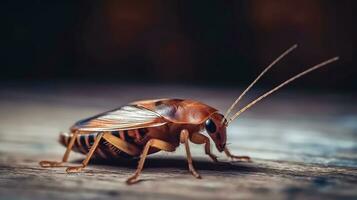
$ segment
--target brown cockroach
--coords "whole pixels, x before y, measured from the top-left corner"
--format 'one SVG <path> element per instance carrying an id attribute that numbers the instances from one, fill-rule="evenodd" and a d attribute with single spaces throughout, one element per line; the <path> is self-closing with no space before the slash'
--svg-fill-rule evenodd
<path id="1" fill-rule="evenodd" d="M 210 150 L 210 138 L 212 139 L 218 151 L 223 152 L 231 159 L 237 159 L 241 161 L 250 161 L 249 156 L 236 156 L 230 153 L 226 145 L 226 130 L 229 124 L 242 113 L 264 98 L 276 91 L 285 85 L 302 76 L 339 59 L 335 57 L 312 67 L 292 77 L 256 99 L 241 109 L 233 115 L 231 113 L 233 109 L 250 88 L 275 64 L 294 49 L 298 46 L 295 45 L 288 49 L 261 72 L 258 76 L 241 94 L 230 107 L 224 115 L 218 112 L 218 110 L 201 102 L 187 99 L 161 99 L 137 101 L 121 107 L 77 122 L 70 129 L 70 134 L 62 133 L 60 136 L 60 142 L 67 147 L 66 151 L 61 162 L 45 161 L 40 162 L 41 167 L 53 167 L 62 166 L 68 159 L 70 151 L 73 150 L 87 155 L 81 166 L 71 166 L 66 169 L 67 172 L 78 172 L 87 166 L 92 156 L 108 159 L 121 157 L 126 158 L 131 158 L 140 157 L 137 169 L 133 176 L 127 179 L 128 184 L 136 182 L 143 168 L 147 155 L 155 153 L 162 150 L 172 152 L 182 143 L 185 147 L 189 171 L 197 178 L 201 177 L 194 168 L 190 151 L 189 141 L 196 144 L 204 144 L 205 153 L 214 161 L 217 162 L 217 157 Z"/>

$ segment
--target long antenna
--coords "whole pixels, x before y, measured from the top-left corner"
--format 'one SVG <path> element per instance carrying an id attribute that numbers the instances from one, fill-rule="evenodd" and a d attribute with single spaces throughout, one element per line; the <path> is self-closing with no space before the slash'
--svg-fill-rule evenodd
<path id="1" fill-rule="evenodd" d="M 268 96 L 274 92 L 278 90 L 289 83 L 302 76 L 319 68 L 326 65 L 336 61 L 340 58 L 339 57 L 335 57 L 321 63 L 314 66 L 296 75 L 285 81 L 276 87 L 259 97 L 237 112 L 227 123 L 227 125 L 230 123 L 241 114 L 264 98 Z"/>
<path id="2" fill-rule="evenodd" d="M 288 54 L 298 46 L 299 45 L 295 44 L 294 45 L 285 51 L 260 73 L 252 83 L 246 88 L 234 102 L 226 112 L 222 121 L 223 124 L 224 119 L 226 119 L 230 116 L 228 116 L 232 110 L 235 106 L 242 98 L 251 88 L 266 72 L 278 62 L 284 57 Z"/>

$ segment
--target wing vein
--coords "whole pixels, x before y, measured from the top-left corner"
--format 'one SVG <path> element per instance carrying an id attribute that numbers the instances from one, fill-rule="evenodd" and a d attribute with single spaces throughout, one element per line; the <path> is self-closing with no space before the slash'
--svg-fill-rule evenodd
<path id="1" fill-rule="evenodd" d="M 82 120 L 78 122 L 74 125 L 74 129 L 81 131 L 105 131 L 126 130 L 140 128 L 145 127 L 149 127 L 160 126 L 167 123 L 161 115 L 153 111 L 140 107 L 133 105 L 127 105 L 129 106 L 124 106 L 118 109 L 110 111 L 88 119 Z"/>

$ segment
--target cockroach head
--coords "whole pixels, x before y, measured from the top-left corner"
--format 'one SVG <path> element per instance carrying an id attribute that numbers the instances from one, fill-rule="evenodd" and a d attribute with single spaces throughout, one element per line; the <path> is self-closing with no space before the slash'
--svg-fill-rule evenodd
<path id="1" fill-rule="evenodd" d="M 222 114 L 218 113 L 214 113 L 204 122 L 204 126 L 206 131 L 211 138 L 213 140 L 218 151 L 222 152 L 224 150 L 226 143 L 226 127 L 225 123 L 222 123 L 223 120 L 223 122 L 227 121 Z"/>

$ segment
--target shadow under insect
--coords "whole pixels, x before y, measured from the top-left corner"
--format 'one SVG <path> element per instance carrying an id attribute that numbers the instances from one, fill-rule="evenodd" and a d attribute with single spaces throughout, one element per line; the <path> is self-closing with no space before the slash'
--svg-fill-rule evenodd
<path id="1" fill-rule="evenodd" d="M 251 163 L 241 162 L 237 161 L 231 162 L 226 161 L 214 162 L 208 160 L 196 159 L 193 164 L 199 171 L 203 170 L 225 172 L 232 171 L 239 172 L 256 172 L 261 171 L 257 168 Z M 172 158 L 162 157 L 151 157 L 146 159 L 145 166 L 145 170 L 156 169 L 168 169 L 187 170 L 188 166 L 187 165 L 187 160 L 184 158 L 180 158 L 176 157 Z M 115 167 L 136 169 L 138 163 L 138 159 L 120 159 L 110 160 L 94 159 L 90 161 L 93 166 L 98 165 L 106 165 Z M 83 160 L 77 160 L 73 163 L 79 163 Z"/>

